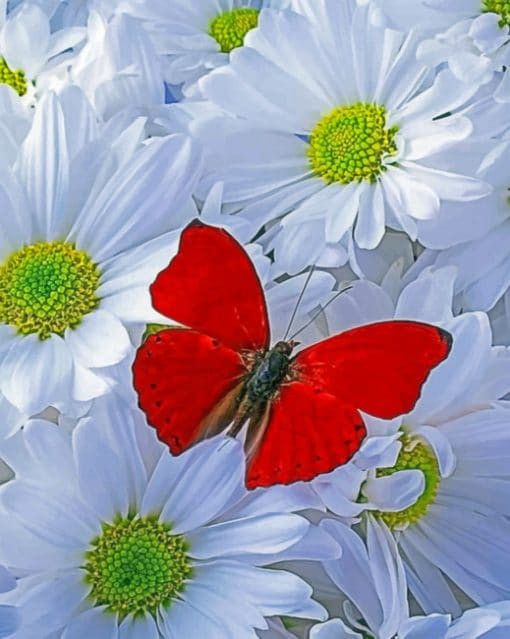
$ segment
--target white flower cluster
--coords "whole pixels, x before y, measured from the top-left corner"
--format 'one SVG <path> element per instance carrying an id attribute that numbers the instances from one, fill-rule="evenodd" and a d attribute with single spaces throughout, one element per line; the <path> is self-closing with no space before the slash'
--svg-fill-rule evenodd
<path id="1" fill-rule="evenodd" d="M 0 636 L 16 639 L 509 639 L 510 627 L 510 70 L 510 0 L 0 0 Z M 368 435 L 350 462 L 311 481 L 246 490 L 244 449 L 239 441 L 219 434 L 174 457 L 148 426 L 132 386 L 132 364 L 148 325 L 169 324 L 152 306 L 149 286 L 177 252 L 182 231 L 194 218 L 227 229 L 248 251 L 265 289 L 273 340 L 283 337 L 290 318 L 307 329 L 300 338 L 307 345 L 350 328 L 382 320 L 415 320 L 440 326 L 453 336 L 452 353 L 430 375 L 412 412 L 389 421 L 363 415 Z"/>

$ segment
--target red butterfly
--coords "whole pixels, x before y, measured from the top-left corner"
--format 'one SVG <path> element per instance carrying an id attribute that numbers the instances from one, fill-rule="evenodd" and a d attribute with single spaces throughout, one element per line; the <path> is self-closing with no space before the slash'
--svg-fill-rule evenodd
<path id="1" fill-rule="evenodd" d="M 173 454 L 179 454 L 200 440 L 223 431 L 234 437 L 249 420 L 245 444 L 247 459 L 246 485 L 250 488 L 311 479 L 346 463 L 359 448 L 367 432 L 359 409 L 380 418 L 389 419 L 408 412 L 413 408 L 430 371 L 447 357 L 451 346 L 451 334 L 435 326 L 411 321 L 385 321 L 349 330 L 319 342 L 290 357 L 296 342 L 279 342 L 270 349 L 270 333 L 267 309 L 262 287 L 252 262 L 241 245 L 226 231 L 194 221 L 182 233 L 178 253 L 150 287 L 154 309 L 189 328 L 169 328 L 149 337 L 139 349 L 133 366 L 134 384 L 139 397 L 139 404 L 161 440 L 167 443 Z"/>

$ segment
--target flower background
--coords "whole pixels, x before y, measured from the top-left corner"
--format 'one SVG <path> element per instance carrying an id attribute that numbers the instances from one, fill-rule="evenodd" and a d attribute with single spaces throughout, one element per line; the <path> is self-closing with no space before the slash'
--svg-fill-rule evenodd
<path id="1" fill-rule="evenodd" d="M 510 131 L 510 1 L 499 0 L 0 0 L 0 637 L 24 639 L 506 639 L 510 636 Z M 149 285 L 177 253 L 182 230 L 195 219 L 228 230 L 248 252 L 264 289 L 274 342 L 283 338 L 290 319 L 304 346 L 351 328 L 383 320 L 414 320 L 438 325 L 453 336 L 451 355 L 430 374 L 412 411 L 388 421 L 364 415 L 368 436 L 348 463 L 311 481 L 246 490 L 242 443 L 219 434 L 174 457 L 148 425 L 132 385 L 132 362 L 147 333 L 173 324 L 152 307 Z"/>

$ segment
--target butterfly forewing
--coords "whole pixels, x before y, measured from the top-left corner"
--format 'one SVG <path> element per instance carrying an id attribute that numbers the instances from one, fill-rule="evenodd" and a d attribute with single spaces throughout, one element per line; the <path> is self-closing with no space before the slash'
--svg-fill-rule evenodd
<path id="1" fill-rule="evenodd" d="M 154 308 L 173 320 L 217 339 L 233 350 L 266 350 L 269 344 L 269 324 L 266 304 L 262 287 L 252 262 L 241 245 L 223 229 L 207 226 L 195 220 L 182 233 L 178 253 L 158 276 L 150 289 Z"/>
<path id="2" fill-rule="evenodd" d="M 451 335 L 436 326 L 410 321 L 387 321 L 367 325 L 352 329 L 313 345 L 299 353 L 294 360 L 294 368 L 302 381 L 333 394 L 341 400 L 365 412 L 380 418 L 388 419 L 411 412 L 420 395 L 421 389 L 432 369 L 447 357 L 451 347 Z"/>

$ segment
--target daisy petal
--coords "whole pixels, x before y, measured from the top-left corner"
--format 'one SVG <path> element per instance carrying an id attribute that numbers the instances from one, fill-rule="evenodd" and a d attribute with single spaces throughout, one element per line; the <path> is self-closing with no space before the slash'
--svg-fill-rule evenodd
<path id="1" fill-rule="evenodd" d="M 59 336 L 53 335 L 48 339 L 41 341 L 37 335 L 31 334 L 14 343 L 7 353 L 0 366 L 0 385 L 5 396 L 12 404 L 28 415 L 36 414 L 62 397 L 68 397 L 70 393 L 70 387 L 72 376 L 72 359 L 66 344 Z M 51 375 L 47 374 L 51 366 Z"/>
<path id="2" fill-rule="evenodd" d="M 106 611 L 105 607 L 96 607 L 87 610 L 69 622 L 62 635 L 62 639 L 82 639 L 85 637 L 94 637 L 94 639 L 118 639 L 117 616 Z"/>

